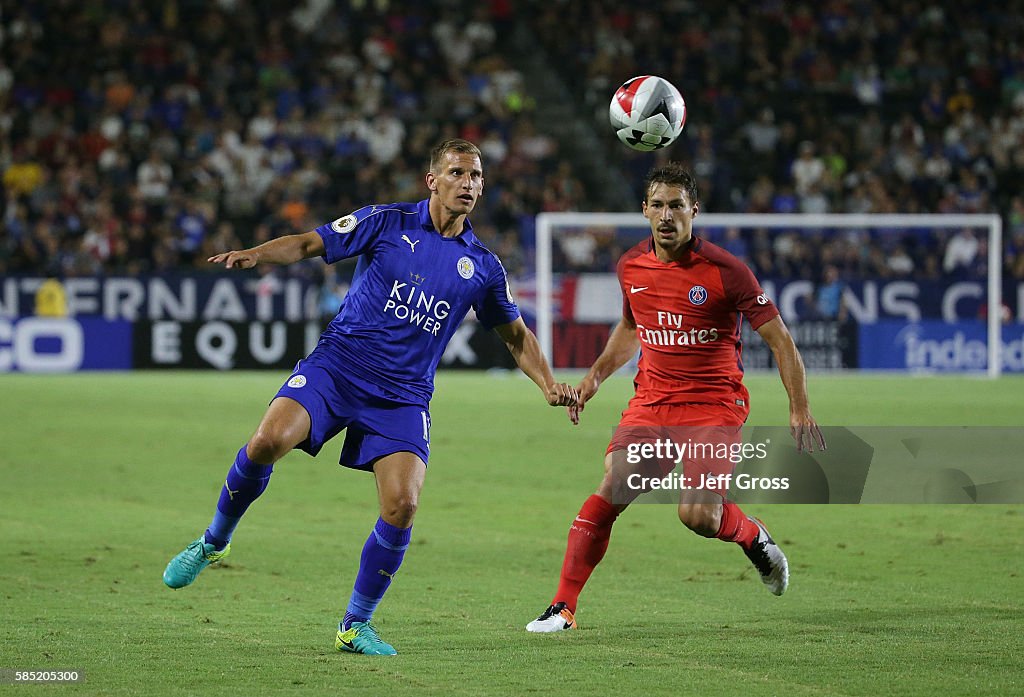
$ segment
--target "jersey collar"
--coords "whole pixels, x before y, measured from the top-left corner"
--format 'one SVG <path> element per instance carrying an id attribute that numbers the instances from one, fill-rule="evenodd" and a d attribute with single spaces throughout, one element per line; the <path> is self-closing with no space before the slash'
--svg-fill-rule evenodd
<path id="1" fill-rule="evenodd" d="M 430 215 L 429 208 L 429 198 L 418 202 L 417 207 L 419 222 L 423 229 L 437 233 Z M 471 224 L 467 216 L 464 222 L 464 228 L 462 233 L 453 239 L 467 247 L 477 241 Z"/>
<path id="2" fill-rule="evenodd" d="M 695 252 L 699 252 L 703 244 L 703 240 L 699 237 L 691 232 L 691 238 L 686 247 L 684 256 L 672 263 L 679 263 L 686 260 Z M 646 251 L 656 257 L 656 248 L 652 237 L 648 237 Z"/>

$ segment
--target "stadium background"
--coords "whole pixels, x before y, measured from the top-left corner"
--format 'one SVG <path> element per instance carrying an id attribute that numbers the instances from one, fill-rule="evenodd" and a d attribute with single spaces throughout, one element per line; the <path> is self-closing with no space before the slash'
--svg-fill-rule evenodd
<path id="1" fill-rule="evenodd" d="M 794 585 L 773 605 L 732 550 L 686 537 L 661 506 L 632 510 L 588 592 L 581 632 L 539 646 L 521 628 L 546 602 L 577 500 L 592 488 L 609 430 L 630 390 L 628 376 L 611 380 L 575 430 L 540 408 L 530 383 L 497 375 L 441 373 L 434 405 L 437 449 L 411 556 L 380 620 L 403 654 L 387 667 L 341 660 L 330 651 L 331 625 L 353 571 L 336 560 L 356 558 L 373 499 L 371 480 L 336 472 L 334 451 L 311 462 L 294 455 L 236 540 L 236 558 L 185 594 L 169 593 L 157 579 L 169 555 L 205 521 L 226 462 L 342 294 L 353 266 L 326 268 L 319 262 L 231 275 L 204 263 L 209 254 L 317 226 L 365 203 L 420 198 L 428 148 L 446 135 L 466 136 L 484 149 L 487 191 L 472 219 L 479 235 L 506 263 L 525 311 L 531 311 L 534 215 L 541 211 L 635 211 L 642 174 L 665 157 L 685 161 L 699 176 L 706 210 L 718 212 L 993 212 L 1002 216 L 1006 331 L 1020 337 L 1024 267 L 1024 3 L 830 1 L 825 3 L 549 2 L 241 2 L 0 1 L 0 372 L 143 368 L 219 368 L 224 370 L 0 376 L 0 668 L 81 668 L 88 676 L 80 694 L 335 693 L 351 688 L 399 694 L 518 694 L 549 691 L 732 694 L 1012 694 L 1021 692 L 1021 506 L 762 506 L 794 561 Z M 985 283 L 984 242 L 968 235 L 935 233 L 833 238 L 749 231 L 719 240 L 764 278 L 812 283 L 814 294 L 788 318 L 805 348 L 824 337 L 823 369 L 848 331 L 835 288 L 908 280 L 929 300 L 948 283 Z M 1019 379 L 909 378 L 814 373 L 810 385 L 815 414 L 827 425 L 1021 426 Z M 674 147 L 652 156 L 629 152 L 612 137 L 604 111 L 615 85 L 641 72 L 664 75 L 678 85 L 689 105 L 688 125 Z M 620 249 L 615 237 L 587 233 L 558 241 L 555 266 L 567 275 L 610 272 Z M 608 332 L 561 315 L 563 365 L 586 363 Z M 779 424 L 787 405 L 776 375 L 750 375 L 754 424 Z M 481 367 L 507 359 L 470 326 L 454 345 L 452 365 Z M 967 303 L 952 325 L 960 333 L 982 305 Z"/>
<path id="2" fill-rule="evenodd" d="M 539 211 L 635 211 L 643 175 L 654 162 L 677 157 L 698 174 L 705 212 L 999 213 L 1004 220 L 1003 278 L 1009 370 L 1020 370 L 1024 281 L 1024 63 L 1019 2 L 977 9 L 961 3 L 835 2 L 819 7 L 768 2 L 713 8 L 684 3 L 545 2 L 303 3 L 224 2 L 26 2 L 4 7 L 0 72 L 0 166 L 3 187 L 0 244 L 0 314 L 4 319 L 4 370 L 131 367 L 284 367 L 309 344 L 295 319 L 320 323 L 337 308 L 353 266 L 326 267 L 317 261 L 226 280 L 204 260 L 213 253 L 312 228 L 366 203 L 419 199 L 429 147 L 455 134 L 479 143 L 484 153 L 487 191 L 472 219 L 479 237 L 503 259 L 527 318 L 532 321 L 534 217 Z M 987 241 L 976 231 L 916 230 L 898 234 L 829 235 L 748 229 L 708 233 L 775 287 L 799 280 L 813 288 L 785 319 L 827 323 L 807 336 L 846 336 L 842 347 L 824 347 L 813 367 L 978 369 L 966 356 L 941 365 L 859 359 L 841 293 L 907 280 L 920 298 L 922 320 L 944 320 L 924 334 L 936 342 L 983 340 L 984 300 L 970 296 L 944 317 L 939 300 L 954 282 L 985 289 Z M 656 154 L 633 153 L 608 135 L 606 103 L 618 83 L 639 72 L 667 75 L 689 100 L 688 125 L 678 143 Z M 560 238 L 554 248 L 559 331 L 554 358 L 558 366 L 585 366 L 601 347 L 607 328 L 578 320 L 574 299 L 576 273 L 609 273 L 626 243 L 614 236 L 587 230 Z M 499 345 L 469 328 L 445 364 L 478 367 L 509 364 Z M 64 281 L 64 304 L 36 306 L 38 289 L 46 277 Z M 18 318 L 64 311 L 78 322 L 20 324 Z M 751 366 L 768 365 L 753 340 Z"/>

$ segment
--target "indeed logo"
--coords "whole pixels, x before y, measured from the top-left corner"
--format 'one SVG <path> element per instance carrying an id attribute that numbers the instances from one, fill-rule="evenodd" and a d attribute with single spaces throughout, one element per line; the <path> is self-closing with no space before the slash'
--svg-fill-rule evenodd
<path id="1" fill-rule="evenodd" d="M 963 331 L 956 331 L 950 339 L 922 339 L 916 331 L 910 331 L 903 334 L 906 366 L 908 369 L 935 370 L 983 370 L 987 368 L 987 346 L 985 342 L 977 339 L 969 339 Z M 1002 342 L 1001 348 L 1002 370 L 1018 372 L 1024 370 L 1024 334 L 1020 338 Z"/>
<path id="2" fill-rule="evenodd" d="M 684 315 L 670 312 L 657 311 L 657 319 L 660 326 L 656 328 L 649 328 L 637 323 L 638 337 L 643 344 L 651 346 L 683 346 L 697 344 L 709 344 L 719 339 L 719 332 L 716 328 L 706 329 L 692 328 L 688 330 L 683 329 L 683 323 Z"/>
<path id="3" fill-rule="evenodd" d="M 437 300 L 434 295 L 428 295 L 415 285 L 394 281 L 389 297 L 384 306 L 383 310 L 385 314 L 393 314 L 396 318 L 408 321 L 436 337 L 444 319 L 449 316 L 451 309 L 450 303 L 445 300 Z"/>

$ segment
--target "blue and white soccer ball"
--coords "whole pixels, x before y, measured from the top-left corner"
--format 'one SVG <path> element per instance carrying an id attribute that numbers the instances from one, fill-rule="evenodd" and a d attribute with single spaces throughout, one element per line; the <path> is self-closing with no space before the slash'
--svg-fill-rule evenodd
<path id="1" fill-rule="evenodd" d="M 677 88 L 665 79 L 657 76 L 644 75 L 631 78 L 616 90 L 609 107 L 609 118 L 618 138 L 629 147 L 641 151 L 651 151 L 665 147 L 677 139 L 683 128 L 686 118 L 686 108 L 684 100 Z"/>

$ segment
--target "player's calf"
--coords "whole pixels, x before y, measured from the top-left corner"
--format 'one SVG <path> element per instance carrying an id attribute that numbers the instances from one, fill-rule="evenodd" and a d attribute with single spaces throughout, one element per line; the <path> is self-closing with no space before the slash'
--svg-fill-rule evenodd
<path id="1" fill-rule="evenodd" d="M 694 491 L 685 493 L 678 506 L 677 513 L 680 521 L 690 530 L 704 537 L 716 537 L 720 531 L 723 511 L 722 499 L 719 495 L 708 492 Z"/>

